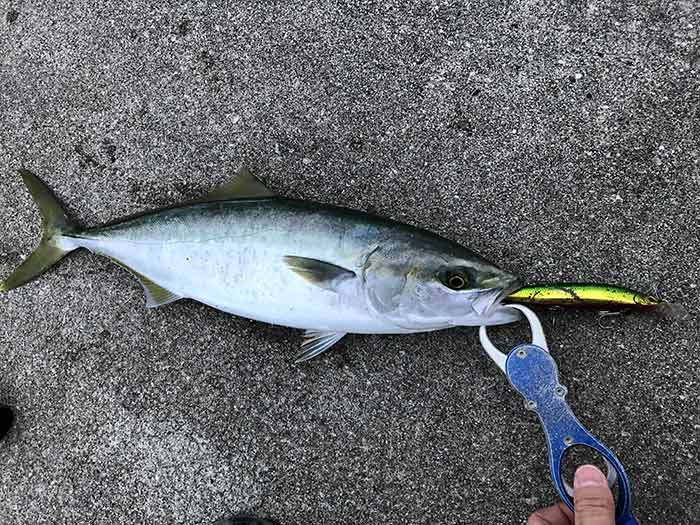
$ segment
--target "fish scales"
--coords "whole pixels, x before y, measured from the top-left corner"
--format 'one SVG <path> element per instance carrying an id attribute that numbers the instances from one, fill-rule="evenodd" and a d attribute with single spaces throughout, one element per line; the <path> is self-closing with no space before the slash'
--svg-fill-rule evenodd
<path id="1" fill-rule="evenodd" d="M 311 206 L 304 202 L 280 199 L 206 203 L 152 213 L 117 225 L 90 230 L 77 237 L 65 237 L 64 248 L 84 247 L 117 260 L 179 296 L 193 299 L 230 313 L 262 321 L 294 327 L 365 333 L 401 333 L 407 331 L 372 317 L 356 295 L 335 293 L 309 283 L 287 269 L 284 260 L 285 255 L 297 255 L 329 262 L 357 272 L 361 271 L 364 256 L 391 234 L 389 229 L 395 226 L 379 218 L 349 213 L 339 208 Z"/>

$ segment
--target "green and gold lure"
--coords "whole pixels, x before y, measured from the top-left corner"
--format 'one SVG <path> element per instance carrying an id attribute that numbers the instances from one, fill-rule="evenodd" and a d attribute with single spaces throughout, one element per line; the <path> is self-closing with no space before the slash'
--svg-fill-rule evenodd
<path id="1" fill-rule="evenodd" d="M 506 297 L 505 302 L 533 305 L 564 307 L 588 307 L 608 311 L 630 310 L 645 311 L 655 310 L 664 313 L 679 313 L 678 308 L 652 295 L 615 285 L 592 283 L 541 283 L 520 288 Z"/>

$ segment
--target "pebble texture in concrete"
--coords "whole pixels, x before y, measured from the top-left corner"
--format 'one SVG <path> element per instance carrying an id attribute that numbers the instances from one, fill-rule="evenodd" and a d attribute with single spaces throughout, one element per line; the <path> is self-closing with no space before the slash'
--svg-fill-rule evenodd
<path id="1" fill-rule="evenodd" d="M 244 162 L 281 194 L 368 210 L 429 229 L 470 246 L 526 280 L 596 280 L 652 290 L 689 308 L 684 322 L 639 315 L 599 320 L 595 313 L 545 312 L 544 324 L 576 415 L 622 457 L 635 488 L 637 513 L 643 523 L 694 524 L 700 512 L 699 323 L 700 87 L 699 5 L 693 0 L 638 0 L 341 2 L 329 1 L 112 2 L 7 0 L 0 2 L 0 276 L 5 278 L 38 241 L 40 218 L 15 171 L 24 165 L 47 181 L 79 222 L 91 225 L 192 198 L 223 182 Z M 540 426 L 479 347 L 474 328 L 412 336 L 349 336 L 334 350 L 307 364 L 294 365 L 300 332 L 236 318 L 189 301 L 146 311 L 140 286 L 123 270 L 97 255 L 76 252 L 30 286 L 0 296 L 0 400 L 17 407 L 17 426 L 0 445 L 0 523 L 210 523 L 240 510 L 270 516 L 284 524 L 523 523 L 535 508 L 554 502 Z M 505 345 L 526 336 L 522 327 L 500 331 L 493 339 Z"/>

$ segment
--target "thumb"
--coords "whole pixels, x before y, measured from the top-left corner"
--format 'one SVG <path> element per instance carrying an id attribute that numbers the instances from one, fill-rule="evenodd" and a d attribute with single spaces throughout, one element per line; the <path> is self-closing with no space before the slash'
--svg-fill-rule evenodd
<path id="1" fill-rule="evenodd" d="M 592 465 L 583 465 L 576 470 L 574 482 L 575 525 L 615 525 L 615 506 L 612 492 L 608 486 L 606 477 L 599 469 Z"/>

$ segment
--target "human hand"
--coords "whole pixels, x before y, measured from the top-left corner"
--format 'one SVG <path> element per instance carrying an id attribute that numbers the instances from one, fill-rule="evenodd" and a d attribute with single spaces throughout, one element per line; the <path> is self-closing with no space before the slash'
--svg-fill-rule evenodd
<path id="1" fill-rule="evenodd" d="M 530 516 L 527 523 L 533 525 L 615 525 L 615 505 L 612 493 L 608 485 L 606 477 L 599 469 L 592 465 L 583 465 L 576 470 L 574 481 L 574 499 L 575 513 L 571 512 L 569 508 L 563 503 L 537 511 Z"/>

